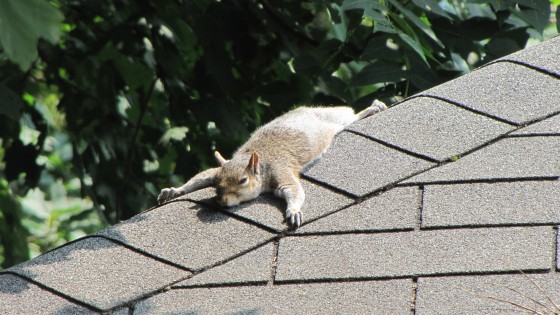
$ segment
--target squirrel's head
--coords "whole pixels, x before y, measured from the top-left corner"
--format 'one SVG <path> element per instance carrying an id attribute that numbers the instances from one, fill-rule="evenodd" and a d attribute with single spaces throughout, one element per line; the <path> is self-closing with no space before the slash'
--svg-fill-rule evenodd
<path id="1" fill-rule="evenodd" d="M 254 199 L 259 195 L 262 189 L 262 177 L 258 154 L 254 151 L 247 162 L 246 158 L 242 160 L 238 158 L 230 160 L 226 160 L 216 151 L 215 156 L 218 162 L 221 166 L 215 178 L 215 183 L 218 203 L 223 206 L 234 206 L 246 201 Z"/>

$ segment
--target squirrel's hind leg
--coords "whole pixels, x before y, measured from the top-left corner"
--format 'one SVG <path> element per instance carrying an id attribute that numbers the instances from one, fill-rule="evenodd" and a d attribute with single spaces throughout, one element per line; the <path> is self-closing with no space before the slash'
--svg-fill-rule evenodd
<path id="1" fill-rule="evenodd" d="M 356 115 L 358 120 L 371 116 L 380 112 L 388 108 L 387 107 L 387 106 L 382 102 L 376 99 L 377 100 L 374 100 L 371 106 L 361 111 L 357 114 Z"/>

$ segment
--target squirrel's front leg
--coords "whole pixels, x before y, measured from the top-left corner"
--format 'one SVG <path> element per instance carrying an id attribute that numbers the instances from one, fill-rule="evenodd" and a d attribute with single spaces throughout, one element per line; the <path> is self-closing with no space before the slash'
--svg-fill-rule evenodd
<path id="1" fill-rule="evenodd" d="M 275 195 L 282 198 L 286 200 L 287 204 L 285 215 L 286 218 L 290 223 L 293 228 L 298 228 L 302 224 L 303 220 L 301 209 L 305 198 L 305 194 L 302 186 L 297 176 L 292 175 L 290 179 L 285 183 L 279 183 L 279 186 L 274 190 Z"/>
<path id="2" fill-rule="evenodd" d="M 206 170 L 199 173 L 189 180 L 187 183 L 180 187 L 174 188 L 175 187 L 166 188 L 162 189 L 160 194 L 157 200 L 158 205 L 163 203 L 174 198 L 184 195 L 197 190 L 211 186 L 214 184 L 215 178 L 220 168 L 219 167 Z"/>

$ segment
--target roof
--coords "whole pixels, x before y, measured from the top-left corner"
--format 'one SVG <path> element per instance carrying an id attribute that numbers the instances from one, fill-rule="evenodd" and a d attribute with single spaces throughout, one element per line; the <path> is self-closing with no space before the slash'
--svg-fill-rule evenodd
<path id="1" fill-rule="evenodd" d="M 241 314 L 302 313 L 371 313 L 400 314 L 511 313 L 522 309 L 499 299 L 543 310 L 527 296 L 553 308 L 551 300 L 560 305 L 559 240 L 560 208 L 560 37 L 498 60 L 457 79 L 414 96 L 379 114 L 356 123 L 339 135 L 323 159 L 302 175 L 307 198 L 303 209 L 305 224 L 296 231 L 289 231 L 283 219 L 283 202 L 267 195 L 227 211 L 215 206 L 212 190 L 202 190 L 147 211 L 127 221 L 54 250 L 0 273 L 0 314 L 76 314 L 80 313 L 153 314 L 237 313 Z"/>

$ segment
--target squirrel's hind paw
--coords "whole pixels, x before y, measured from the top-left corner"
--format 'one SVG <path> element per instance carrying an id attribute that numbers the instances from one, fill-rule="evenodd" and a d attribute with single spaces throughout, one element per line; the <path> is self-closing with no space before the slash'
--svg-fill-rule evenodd
<path id="1" fill-rule="evenodd" d="M 303 216 L 301 210 L 295 209 L 287 209 L 286 212 L 286 218 L 289 222 L 292 228 L 295 229 L 299 228 L 303 222 Z"/>
<path id="2" fill-rule="evenodd" d="M 387 106 L 382 102 L 376 99 L 376 101 L 375 99 L 370 107 L 370 108 L 374 113 L 378 113 L 387 109 Z"/>

